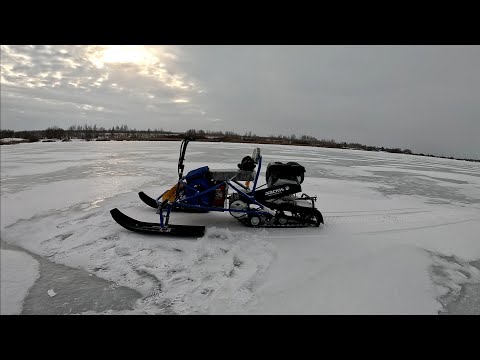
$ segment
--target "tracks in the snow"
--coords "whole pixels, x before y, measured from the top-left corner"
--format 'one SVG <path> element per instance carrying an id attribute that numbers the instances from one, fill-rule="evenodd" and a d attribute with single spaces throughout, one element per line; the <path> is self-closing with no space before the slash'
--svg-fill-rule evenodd
<path id="1" fill-rule="evenodd" d="M 339 214 L 348 213 L 365 213 L 380 212 L 384 212 L 409 210 L 418 210 L 422 208 L 414 207 L 416 208 L 406 208 L 390 209 L 386 209 L 366 210 L 358 210 L 338 211 L 332 211 L 328 213 L 330 214 L 334 214 L 341 213 Z"/>
<path id="2" fill-rule="evenodd" d="M 413 214 L 420 213 L 424 213 L 436 211 L 437 210 L 420 210 L 422 211 L 416 211 L 398 212 L 394 212 L 384 213 L 386 212 L 377 213 L 380 211 L 374 211 L 373 210 L 371 214 L 365 214 L 366 211 L 361 214 L 345 215 L 334 215 L 328 216 L 326 217 L 333 218 L 339 218 L 360 217 L 377 216 L 396 215 Z M 351 213 L 353 212 L 348 212 Z"/>
<path id="3" fill-rule="evenodd" d="M 319 229 L 326 228 L 339 228 L 343 223 L 344 225 L 363 223 L 371 227 L 379 226 L 379 230 L 359 231 L 351 229 L 350 235 L 378 234 L 410 231 L 434 228 L 465 223 L 473 221 L 479 221 L 480 217 L 475 217 L 466 219 L 454 218 L 450 221 L 433 223 L 431 216 L 425 220 L 426 225 L 418 226 L 414 226 L 419 224 L 408 219 L 408 216 L 416 214 L 427 214 L 442 210 L 438 209 L 418 208 L 400 208 L 398 209 L 370 210 L 361 210 L 325 212 L 325 224 Z M 307 233 L 291 235 L 287 234 L 277 235 L 273 232 L 266 237 L 270 238 L 313 238 L 331 236 L 331 235 L 317 231 L 313 232 L 309 231 Z M 400 224 L 404 224 L 404 227 L 399 227 Z"/>
<path id="4" fill-rule="evenodd" d="M 463 220 L 443 223 L 431 225 L 415 227 L 400 228 L 383 230 L 374 231 L 362 232 L 356 234 L 375 234 L 382 233 L 399 232 L 415 230 L 434 228 L 439 227 L 457 224 L 473 221 L 478 220 L 480 220 L 480 216 L 476 218 L 469 219 Z"/>

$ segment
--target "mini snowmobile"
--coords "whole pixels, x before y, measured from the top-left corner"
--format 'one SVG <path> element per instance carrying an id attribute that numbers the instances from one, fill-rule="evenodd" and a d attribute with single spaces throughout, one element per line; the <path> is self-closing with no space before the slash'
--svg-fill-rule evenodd
<path id="1" fill-rule="evenodd" d="M 150 197 L 143 192 L 139 192 L 139 196 L 142 201 L 156 210 L 159 215 L 159 223 L 142 222 L 129 217 L 116 208 L 111 210 L 111 215 L 117 223 L 129 230 L 149 234 L 188 237 L 200 237 L 204 235 L 205 226 L 173 225 L 169 223 L 171 212 L 207 212 L 211 211 L 228 212 L 237 220 L 248 227 L 267 227 L 271 228 L 300 227 L 319 227 L 323 220 L 321 212 L 315 208 L 316 196 L 312 197 L 304 194 L 297 196 L 302 191 L 301 184 L 304 180 L 305 168 L 296 162 L 283 163 L 279 162 L 268 163 L 266 174 L 266 184 L 257 187 L 262 163 L 262 157 L 259 147 L 254 150 L 252 156 L 245 156 L 235 170 L 214 170 L 206 166 L 195 169 L 183 176 L 185 154 L 190 138 L 185 138 L 181 144 L 178 165 L 178 181 L 173 187 L 166 191 L 155 199 Z M 253 187 L 249 188 L 252 181 Z"/>

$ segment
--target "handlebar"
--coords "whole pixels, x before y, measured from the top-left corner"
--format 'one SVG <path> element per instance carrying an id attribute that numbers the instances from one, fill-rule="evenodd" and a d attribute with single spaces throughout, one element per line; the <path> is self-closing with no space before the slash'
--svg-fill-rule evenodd
<path id="1" fill-rule="evenodd" d="M 178 164 L 178 169 L 179 179 L 180 181 L 183 176 L 184 165 L 183 163 L 185 159 L 185 155 L 188 144 L 191 141 L 193 141 L 193 139 L 189 137 L 187 137 L 182 141 L 180 149 L 180 152 Z"/>

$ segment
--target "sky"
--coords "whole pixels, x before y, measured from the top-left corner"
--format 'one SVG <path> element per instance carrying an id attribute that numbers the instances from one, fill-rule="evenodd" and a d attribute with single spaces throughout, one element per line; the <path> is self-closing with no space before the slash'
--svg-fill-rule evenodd
<path id="1" fill-rule="evenodd" d="M 17 130 L 44 129 L 49 126 L 67 128 L 71 125 L 95 124 L 107 128 L 126 123 L 130 128 L 181 131 L 192 129 L 234 131 L 242 134 L 250 131 L 259 135 L 310 135 L 318 138 L 405 149 L 432 154 L 480 159 L 480 46 L 331 46 L 203 45 L 187 46 L 99 45 L 85 46 L 1 45 L 1 128 Z"/>

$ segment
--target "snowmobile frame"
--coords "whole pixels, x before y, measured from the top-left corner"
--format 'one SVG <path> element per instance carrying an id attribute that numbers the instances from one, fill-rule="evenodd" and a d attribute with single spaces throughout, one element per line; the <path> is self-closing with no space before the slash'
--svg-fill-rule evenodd
<path id="1" fill-rule="evenodd" d="M 172 208 L 181 208 L 203 210 L 222 212 L 236 212 L 248 214 L 263 215 L 275 215 L 274 211 L 269 209 L 255 199 L 255 194 L 262 164 L 262 158 L 260 151 L 256 150 L 254 161 L 257 165 L 257 171 L 254 180 L 252 189 L 247 192 L 253 193 L 250 195 L 245 191 L 243 191 L 239 188 L 248 189 L 236 181 L 237 174 L 228 179 L 221 181 L 214 186 L 201 192 L 188 184 L 183 176 L 185 154 L 188 143 L 192 140 L 188 138 L 182 141 L 178 167 L 179 179 L 177 183 L 176 199 L 175 202 L 169 204 L 167 201 L 161 202 L 159 201 L 165 193 L 159 196 L 156 200 L 158 207 L 158 212 L 160 216 L 160 227 L 167 226 Z M 215 191 L 226 184 L 237 192 L 240 196 L 246 199 L 248 203 L 252 203 L 259 206 L 261 210 L 240 210 L 221 207 L 214 207 L 201 200 L 202 197 Z M 194 192 L 195 194 L 186 198 L 178 199 L 178 194 L 181 186 Z M 198 198 L 203 205 L 194 205 L 186 203 Z M 166 215 L 164 220 L 163 209 L 166 209 Z"/>

